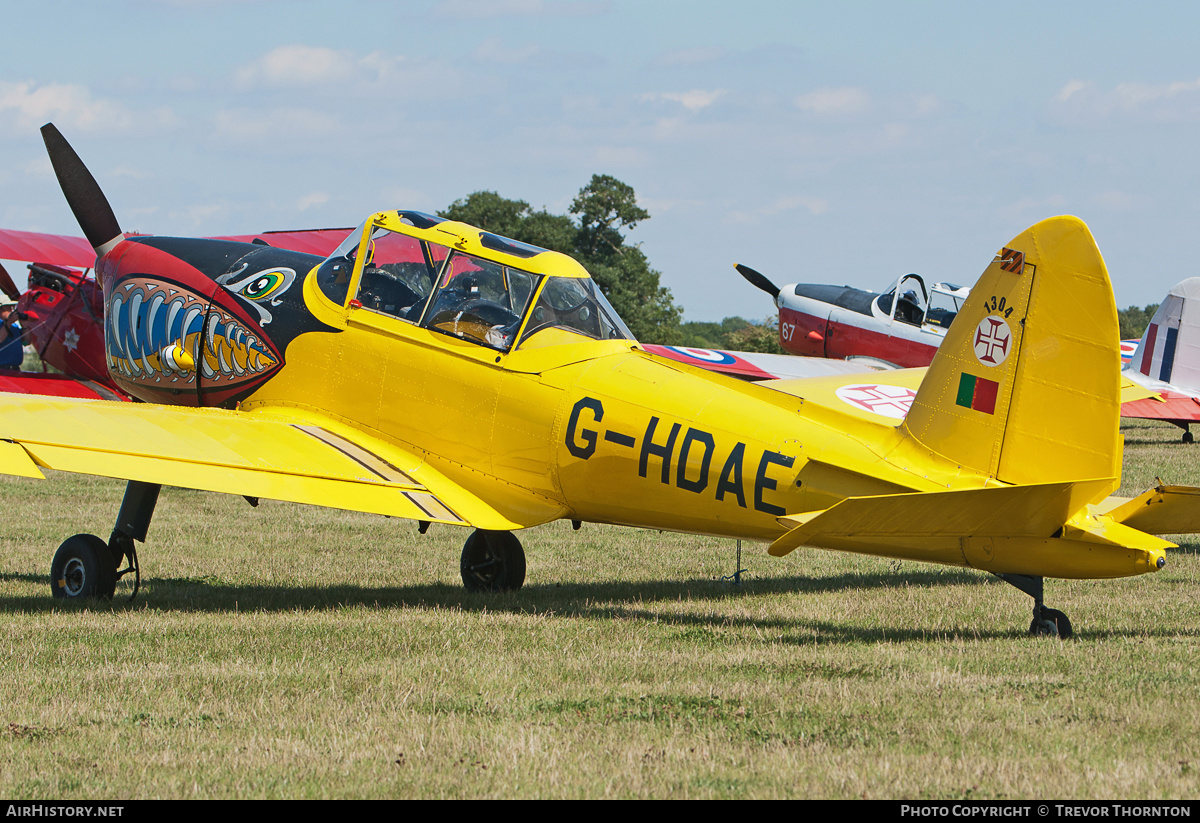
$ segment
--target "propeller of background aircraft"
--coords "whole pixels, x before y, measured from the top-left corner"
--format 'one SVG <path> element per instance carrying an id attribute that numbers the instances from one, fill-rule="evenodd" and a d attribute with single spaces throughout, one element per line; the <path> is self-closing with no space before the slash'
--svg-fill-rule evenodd
<path id="1" fill-rule="evenodd" d="M 766 277 L 759 272 L 749 267 L 742 264 L 735 264 L 735 269 L 750 283 L 761 290 L 769 294 L 773 299 L 778 297 L 780 289 Z"/>
<path id="2" fill-rule="evenodd" d="M 20 291 L 16 286 L 2 264 L 0 264 L 0 292 L 2 292 L 11 300 L 16 301 L 20 296 Z"/>

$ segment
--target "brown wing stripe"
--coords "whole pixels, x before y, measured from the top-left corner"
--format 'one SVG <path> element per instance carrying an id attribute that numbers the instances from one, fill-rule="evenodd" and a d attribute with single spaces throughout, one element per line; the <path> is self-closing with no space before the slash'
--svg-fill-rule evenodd
<path id="1" fill-rule="evenodd" d="M 377 455 L 348 440 L 317 426 L 295 425 L 294 427 L 332 447 L 386 481 L 420 487 L 424 487 L 405 473 Z"/>
<path id="2" fill-rule="evenodd" d="M 416 492 L 404 492 L 405 496 L 415 505 L 427 514 L 431 520 L 436 520 L 445 522 L 466 523 L 445 506 L 432 494 Z"/>

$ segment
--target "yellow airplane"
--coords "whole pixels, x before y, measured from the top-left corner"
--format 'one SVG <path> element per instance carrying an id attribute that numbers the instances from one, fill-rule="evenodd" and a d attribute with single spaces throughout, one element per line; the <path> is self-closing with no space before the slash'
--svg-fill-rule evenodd
<path id="1" fill-rule="evenodd" d="M 989 264 L 916 391 L 877 373 L 748 383 L 645 353 L 580 265 L 571 258 L 418 212 L 375 213 L 327 258 L 230 241 L 124 235 L 94 179 L 53 125 L 42 132 L 65 195 L 98 256 L 96 272 L 104 291 L 107 364 L 117 385 L 144 404 L 0 395 L 0 472 L 38 478 L 46 468 L 129 480 L 111 538 L 77 534 L 60 545 L 52 564 L 53 595 L 60 598 L 112 597 L 118 576 L 137 571 L 136 541 L 144 543 L 161 484 L 335 507 L 473 528 L 462 551 L 461 576 L 470 590 L 515 590 L 525 582 L 526 557 L 513 531 L 565 519 L 760 540 L 778 557 L 805 546 L 974 568 L 994 573 L 1034 597 L 1032 633 L 1070 636 L 1069 620 L 1043 603 L 1043 578 L 1113 578 L 1161 570 L 1170 543 L 1151 535 L 1194 526 L 1188 490 L 1158 488 L 1128 502 L 1110 498 L 1120 478 L 1118 325 L 1108 273 L 1086 225 L 1071 216 L 1045 220 L 1016 237 Z"/>

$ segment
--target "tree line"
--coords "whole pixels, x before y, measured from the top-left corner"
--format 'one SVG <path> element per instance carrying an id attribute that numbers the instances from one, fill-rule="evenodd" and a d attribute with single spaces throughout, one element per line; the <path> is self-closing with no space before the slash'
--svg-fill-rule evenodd
<path id="1" fill-rule="evenodd" d="M 683 322 L 683 308 L 675 303 L 670 290 L 661 285 L 661 273 L 651 267 L 639 244 L 626 243 L 626 232 L 649 219 L 651 214 L 637 204 L 634 188 L 609 175 L 594 175 L 575 198 L 565 216 L 531 208 L 527 201 L 504 198 L 494 191 L 478 191 L 454 202 L 439 215 L 506 237 L 572 256 L 586 269 L 640 342 L 741 351 L 781 353 L 775 316 L 760 322 L 730 316 L 719 322 Z M 1132 306 L 1118 312 L 1121 339 L 1140 338 L 1158 306 L 1154 304 L 1141 308 Z"/>

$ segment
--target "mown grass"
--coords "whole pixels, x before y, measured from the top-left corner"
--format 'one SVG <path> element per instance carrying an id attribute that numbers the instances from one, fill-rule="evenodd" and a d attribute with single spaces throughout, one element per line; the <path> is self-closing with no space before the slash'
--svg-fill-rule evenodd
<path id="1" fill-rule="evenodd" d="M 165 489 L 142 556 L 143 590 L 132 604 L 124 581 L 112 605 L 65 608 L 49 598 L 48 563 L 58 542 L 81 529 L 108 535 L 122 492 L 120 483 L 55 473 L 48 482 L 3 478 L 8 523 L 0 533 L 0 795 L 12 798 L 660 797 L 1011 798 L 1195 798 L 1200 766 L 1200 565 L 1196 538 L 1187 538 L 1162 572 L 1122 581 L 1049 581 L 1046 600 L 1072 617 L 1078 637 L 1068 642 L 1027 637 L 1030 600 L 1009 586 L 975 572 L 806 550 L 779 561 L 744 543 L 740 586 L 721 579 L 736 569 L 733 541 L 563 523 L 522 533 L 530 564 L 527 586 L 517 594 L 476 596 L 463 592 L 456 568 L 465 531 L 435 526 L 423 537 L 409 522 L 268 502 L 253 510 L 239 498 Z M 1162 479 L 1200 485 L 1200 446 L 1183 447 L 1169 426 L 1129 425 L 1125 492 Z"/>

